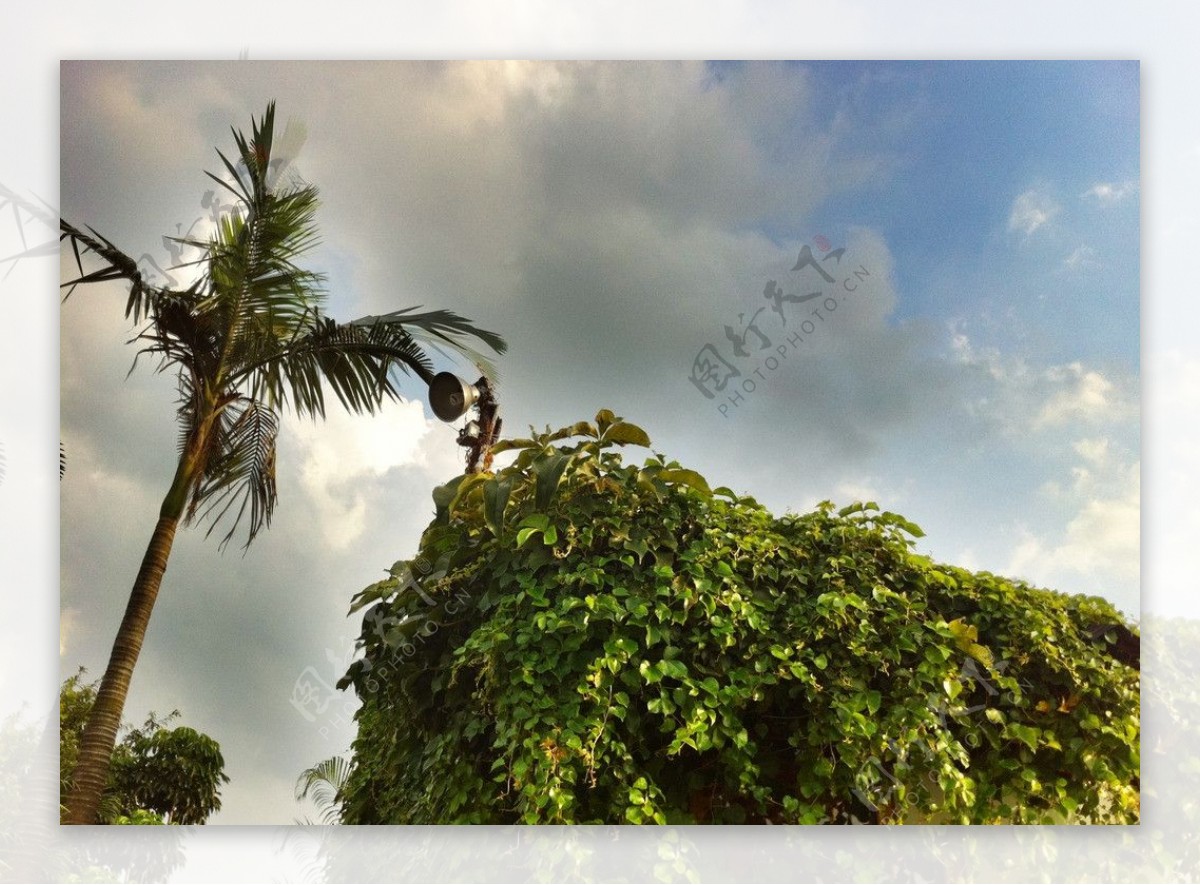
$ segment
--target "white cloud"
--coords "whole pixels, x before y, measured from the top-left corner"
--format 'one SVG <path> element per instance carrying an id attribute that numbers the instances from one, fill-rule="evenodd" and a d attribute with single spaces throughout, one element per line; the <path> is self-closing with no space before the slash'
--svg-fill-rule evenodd
<path id="1" fill-rule="evenodd" d="M 411 400 L 407 402 L 390 404 L 373 416 L 353 415 L 331 403 L 323 421 L 295 420 L 289 422 L 289 430 L 301 444 L 305 461 L 305 473 L 318 482 L 329 483 L 351 478 L 364 473 L 381 474 L 392 467 L 412 463 L 421 457 L 419 443 L 433 424 L 426 419 L 422 402 Z"/>
<path id="2" fill-rule="evenodd" d="M 429 458 L 422 445 L 428 441 L 436 422 L 428 420 L 419 400 L 387 405 L 379 414 L 372 416 L 353 415 L 331 403 L 323 422 L 290 420 L 285 427 L 281 457 L 299 458 L 301 482 L 305 492 L 313 499 L 324 541 L 335 550 L 343 549 L 360 536 L 366 527 L 369 495 L 375 480 L 394 467 L 426 465 Z"/>
<path id="3" fill-rule="evenodd" d="M 1030 189 L 1019 195 L 1013 203 L 1008 224 L 1009 230 L 1022 232 L 1026 237 L 1045 225 L 1060 212 L 1060 207 L 1047 195 L 1041 193 L 1035 189 Z"/>
<path id="4" fill-rule="evenodd" d="M 1021 356 L 1001 353 L 996 347 L 978 347 L 966 332 L 962 322 L 950 323 L 950 351 L 954 361 L 979 372 L 979 384 L 963 386 L 964 406 L 969 415 L 994 422 L 1008 434 L 1022 435 L 1057 428 L 1074 428 L 1078 422 L 1091 426 L 1125 423 L 1138 415 L 1136 378 L 1122 377 L 1111 371 L 1106 373 L 1077 361 L 1041 368 L 1033 367 Z"/>
<path id="5" fill-rule="evenodd" d="M 1110 441 L 1106 438 L 1094 438 L 1092 439 L 1081 439 L 1074 444 L 1073 448 L 1084 460 L 1094 465 L 1101 465 L 1107 460 L 1110 449 Z"/>
<path id="6" fill-rule="evenodd" d="M 1063 268 L 1070 270 L 1075 270 L 1098 266 L 1098 262 L 1095 259 L 1096 252 L 1092 247 L 1085 245 L 1080 245 L 1068 256 L 1063 260 Z"/>
<path id="7" fill-rule="evenodd" d="M 1095 184 L 1081 195 L 1085 198 L 1091 198 L 1102 204 L 1112 204 L 1120 201 L 1137 190 L 1137 183 L 1133 181 L 1125 181 L 1120 183 L 1102 182 Z"/>
<path id="8" fill-rule="evenodd" d="M 985 570 L 985 563 L 973 547 L 965 547 L 954 557 L 953 561 L 958 567 L 966 569 L 970 571 L 980 571 Z"/>
<path id="9" fill-rule="evenodd" d="M 911 480 L 898 483 L 894 480 L 876 475 L 848 476 L 834 486 L 834 502 L 840 505 L 872 501 L 879 503 L 885 509 L 894 508 L 904 503 L 910 496 L 913 489 Z"/>
<path id="10" fill-rule="evenodd" d="M 1035 452 L 1041 463 L 1060 465 L 1037 485 L 1026 522 L 1018 523 L 1015 539 L 984 552 L 969 546 L 960 562 L 986 561 L 990 569 L 1054 589 L 1102 595 L 1129 613 L 1139 611 L 1140 573 L 1140 482 L 1137 452 L 1138 393 L 1137 376 L 1075 362 L 1039 367 L 1021 357 L 976 345 L 961 322 L 950 328 L 950 349 L 956 360 L 977 372 L 977 384 L 964 390 L 973 396 L 967 401 L 968 413 L 994 427 L 1001 436 L 996 452 Z"/>
<path id="11" fill-rule="evenodd" d="M 1137 580 L 1140 568 L 1140 463 L 1134 462 L 1108 476 L 1110 493 L 1082 498 L 1060 537 L 1052 540 L 1037 537 L 1025 530 L 1011 557 L 1007 572 L 1035 583 L 1053 587 L 1077 582 L 1077 575 L 1090 579 L 1099 589 L 1105 582 Z M 1088 487 L 1093 476 L 1089 470 L 1076 475 L 1076 488 Z"/>
<path id="12" fill-rule="evenodd" d="M 1113 383 L 1098 371 L 1086 369 L 1079 361 L 1067 365 L 1051 367 L 1043 375 L 1044 381 L 1060 388 L 1048 397 L 1034 421 L 1034 427 L 1058 425 L 1077 419 L 1093 422 L 1112 416 L 1114 409 L 1118 407 L 1117 392 Z"/>
<path id="13" fill-rule="evenodd" d="M 835 485 L 835 492 L 838 497 L 836 503 L 843 503 L 877 501 L 881 496 L 878 488 L 869 477 L 858 480 L 845 481 Z"/>

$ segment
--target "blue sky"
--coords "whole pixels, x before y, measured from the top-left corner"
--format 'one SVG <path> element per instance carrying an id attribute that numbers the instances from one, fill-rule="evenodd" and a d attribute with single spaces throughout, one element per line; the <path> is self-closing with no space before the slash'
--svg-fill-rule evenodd
<path id="1" fill-rule="evenodd" d="M 923 526 L 921 548 L 940 559 L 1068 591 L 1101 594 L 1134 616 L 1140 612 L 1140 477 L 1138 65 L 1129 63 L 474 63 L 68 62 L 62 69 L 62 214 L 95 227 L 131 254 L 162 255 L 161 236 L 200 217 L 216 153 L 271 100 L 308 128 L 295 167 L 321 190 L 321 245 L 310 265 L 330 275 L 330 311 L 341 320 L 417 304 L 453 309 L 509 338 L 499 392 L 507 432 L 575 422 L 606 406 L 647 428 L 657 450 L 779 511 L 871 499 Z M 344 614 L 351 596 L 412 550 L 432 513 L 429 492 L 461 469 L 453 429 L 433 420 L 416 383 L 410 401 L 369 420 L 331 414 L 322 426 L 287 420 L 282 431 L 277 522 L 246 555 L 219 555 L 200 530 L 180 532 L 130 699 L 130 710 L 183 708 L 188 723 L 219 737 L 233 777 L 219 823 L 287 822 L 297 813 L 290 791 L 299 770 L 348 747 L 354 730 L 347 720 L 306 721 L 289 702 L 296 678 L 310 666 L 333 682 L 357 631 Z M 99 288 L 62 306 L 61 431 L 72 461 L 62 487 L 61 672 L 100 671 L 170 470 L 174 440 L 172 379 L 129 370 L 122 292 Z M 808 319 L 810 305 L 787 302 L 780 316 L 763 297 L 769 279 L 793 295 L 812 282 L 791 271 L 805 245 L 824 256 L 821 237 L 846 250 L 833 275 L 840 286 L 857 266 L 870 270 L 854 295 L 837 289 L 837 308 L 773 369 L 767 361 Z M 707 399 L 689 379 L 699 350 L 711 343 L 755 390 L 721 413 L 733 388 Z M 735 356 L 723 328 L 757 312 L 769 350 L 750 337 L 746 357 Z"/>
<path id="2" fill-rule="evenodd" d="M 896 265 L 897 285 L 905 294 L 894 315 L 898 319 L 936 314 L 992 296 L 1021 310 L 1021 320 L 1008 329 L 1008 346 L 1020 345 L 1020 336 L 1039 336 L 1039 345 L 1059 355 L 1121 360 L 1132 369 L 1138 365 L 1138 298 L 1139 265 L 1138 200 L 1130 199 L 1113 206 L 1085 194 L 1098 183 L 1137 184 L 1139 168 L 1139 66 L 1137 62 L 972 62 L 809 62 L 819 94 L 834 96 L 825 114 L 847 113 L 866 128 L 899 117 L 898 107 L 908 110 L 908 118 L 887 128 L 895 165 L 882 185 L 843 195 L 827 209 L 829 225 L 865 224 L 878 229 L 901 260 Z M 1053 229 L 1032 242 L 1013 237 L 1007 226 L 1015 195 L 1034 189 L 1061 210 Z M 1082 246 L 1089 273 L 1063 274 L 1054 259 L 1065 261 Z M 1041 334 L 1035 326 L 1082 322 L 1081 335 Z M 999 291 L 986 291 L 980 283 L 1004 281 Z"/>

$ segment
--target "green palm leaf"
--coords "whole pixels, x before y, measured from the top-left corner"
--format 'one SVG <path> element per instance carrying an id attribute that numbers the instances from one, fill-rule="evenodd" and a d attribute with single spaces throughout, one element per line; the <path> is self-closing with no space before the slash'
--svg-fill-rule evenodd
<path id="1" fill-rule="evenodd" d="M 321 824 L 337 824 L 341 822 L 341 796 L 351 771 L 351 761 L 343 757 L 335 756 L 320 762 L 302 772 L 297 781 L 295 792 L 295 799 L 300 802 L 309 797 L 321 811 Z"/>
<path id="2" fill-rule="evenodd" d="M 211 452 L 204 472 L 199 478 L 191 497 L 186 520 L 209 521 L 209 535 L 227 513 L 233 512 L 232 525 L 221 541 L 221 547 L 227 545 L 243 516 L 249 511 L 247 547 L 262 528 L 269 526 L 277 499 L 275 468 L 279 417 L 276 412 L 253 400 L 241 397 L 225 406 L 210 445 Z"/>

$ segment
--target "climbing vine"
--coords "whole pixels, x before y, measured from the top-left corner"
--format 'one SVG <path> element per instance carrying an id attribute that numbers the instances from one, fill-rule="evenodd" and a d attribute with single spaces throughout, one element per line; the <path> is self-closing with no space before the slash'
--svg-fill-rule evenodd
<path id="1" fill-rule="evenodd" d="M 494 453 L 516 452 L 512 464 L 494 472 L 460 476 L 433 492 L 436 514 L 415 555 L 353 598 L 352 612 L 362 612 L 361 655 L 339 684 L 362 697 L 353 765 L 341 796 L 345 823 L 972 823 L 1137 822 L 1139 811 L 1139 671 L 1128 649 L 1137 629 L 1102 598 L 1072 596 L 932 561 L 912 548 L 920 528 L 871 502 L 781 516 L 655 453 L 638 466 L 624 461 L 624 446 L 651 446 L 644 430 L 603 410 L 593 421 L 497 443 Z"/>

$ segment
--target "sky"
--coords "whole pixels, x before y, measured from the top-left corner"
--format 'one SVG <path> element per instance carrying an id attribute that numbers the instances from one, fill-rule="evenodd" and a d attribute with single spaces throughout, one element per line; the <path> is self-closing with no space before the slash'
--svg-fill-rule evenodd
<path id="1" fill-rule="evenodd" d="M 1139 66 L 1137 62 L 470 63 L 65 62 L 61 69 L 61 214 L 76 224 L 90 224 L 154 273 L 172 264 L 162 236 L 207 229 L 218 157 L 271 99 L 294 127 L 292 170 L 319 188 L 321 243 L 305 264 L 328 275 L 329 313 L 342 320 L 418 305 L 451 309 L 508 338 L 510 351 L 498 360 L 500 408 L 507 433 L 587 419 L 606 407 L 647 429 L 655 449 L 780 512 L 870 499 L 924 528 L 918 548 L 940 560 L 1068 592 L 1101 595 L 1133 617 L 1140 617 Z M 279 445 L 279 506 L 272 527 L 244 554 L 193 528 L 179 533 L 125 710 L 128 719 L 171 710 L 221 743 L 231 780 L 215 823 L 288 823 L 307 812 L 291 796 L 300 770 L 350 747 L 354 698 L 329 692 L 321 712 L 292 705 L 297 679 L 332 685 L 348 663 L 359 624 L 345 614 L 352 595 L 414 549 L 432 514 L 431 489 L 462 470 L 454 429 L 434 419 L 415 378 L 401 402 L 370 418 L 331 412 L 321 425 L 288 416 Z M 61 432 L 69 463 L 61 488 L 61 678 L 83 666 L 98 678 L 174 464 L 174 379 L 133 361 L 120 285 L 78 290 L 61 308 Z M 439 358 L 439 367 L 473 377 L 474 367 Z"/>

